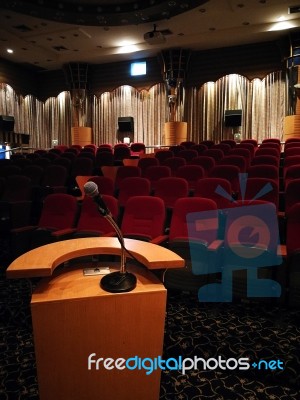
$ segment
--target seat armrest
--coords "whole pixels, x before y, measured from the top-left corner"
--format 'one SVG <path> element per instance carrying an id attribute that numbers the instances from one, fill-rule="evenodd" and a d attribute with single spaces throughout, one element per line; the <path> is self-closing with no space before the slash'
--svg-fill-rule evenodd
<path id="1" fill-rule="evenodd" d="M 280 244 L 279 246 L 278 244 L 277 250 L 277 254 L 278 256 L 282 256 L 284 258 L 288 257 L 287 256 L 287 250 L 286 245 Z"/>
<path id="2" fill-rule="evenodd" d="M 219 250 L 222 246 L 224 242 L 223 240 L 215 240 L 208 246 L 208 250 L 211 251 L 215 251 Z"/>
<path id="3" fill-rule="evenodd" d="M 285 218 L 285 212 L 283 211 L 278 211 L 277 213 L 277 217 L 280 218 Z"/>
<path id="4" fill-rule="evenodd" d="M 17 228 L 11 229 L 10 233 L 14 235 L 14 234 L 18 234 L 32 231 L 38 228 L 38 226 L 33 225 L 31 226 L 25 226 Z"/>
<path id="5" fill-rule="evenodd" d="M 154 244 L 158 244 L 158 245 L 163 243 L 167 242 L 167 241 L 169 237 L 168 235 L 162 235 L 158 236 L 150 241 L 150 242 Z"/>
<path id="6" fill-rule="evenodd" d="M 116 236 L 116 233 L 113 231 L 109 232 L 108 232 L 101 235 L 101 236 L 106 237 L 112 237 Z"/>
<path id="7" fill-rule="evenodd" d="M 66 228 L 64 229 L 58 230 L 51 233 L 51 234 L 55 239 L 59 239 L 62 240 L 65 236 L 69 236 L 75 233 L 76 232 L 76 228 Z"/>

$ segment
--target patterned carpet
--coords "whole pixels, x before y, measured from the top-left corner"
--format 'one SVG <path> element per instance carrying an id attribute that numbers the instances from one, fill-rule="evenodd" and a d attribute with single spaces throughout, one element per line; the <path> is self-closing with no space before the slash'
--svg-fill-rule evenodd
<path id="1" fill-rule="evenodd" d="M 221 357 L 225 360 L 244 357 L 252 362 L 262 360 L 283 360 L 284 369 L 268 371 L 252 367 L 247 370 L 234 370 L 218 368 L 204 371 L 202 367 L 194 370 L 190 370 L 183 374 L 177 370 L 166 370 L 162 372 L 160 400 L 193 400 L 200 399 L 223 400 L 234 400 L 243 399 L 250 400 L 263 399 L 300 400 L 300 378 L 299 374 L 300 360 L 300 310 L 287 309 L 265 304 L 252 303 L 220 304 L 200 304 L 195 296 L 188 294 L 169 293 L 168 301 L 164 352 L 163 359 L 185 357 L 201 357 L 206 360 Z M 0 383 L 0 400 L 30 400 L 38 400 L 38 395 L 35 362 L 29 306 L 31 291 L 37 282 L 24 280 L 6 280 L 3 269 L 0 275 Z"/>

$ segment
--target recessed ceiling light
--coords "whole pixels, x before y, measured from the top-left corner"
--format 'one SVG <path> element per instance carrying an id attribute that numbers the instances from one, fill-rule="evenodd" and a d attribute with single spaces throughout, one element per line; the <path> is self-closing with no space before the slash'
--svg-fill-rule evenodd
<path id="1" fill-rule="evenodd" d="M 289 21 L 281 21 L 272 25 L 269 31 L 277 31 L 291 29 L 297 27 L 297 25 L 296 24 Z"/>
<path id="2" fill-rule="evenodd" d="M 139 51 L 139 47 L 137 45 L 133 44 L 131 45 L 126 45 L 119 47 L 118 51 L 116 52 L 119 54 L 126 54 L 134 52 Z"/>
<path id="3" fill-rule="evenodd" d="M 7 51 L 7 53 L 12 54 L 13 54 L 14 51 L 12 49 L 8 48 Z"/>

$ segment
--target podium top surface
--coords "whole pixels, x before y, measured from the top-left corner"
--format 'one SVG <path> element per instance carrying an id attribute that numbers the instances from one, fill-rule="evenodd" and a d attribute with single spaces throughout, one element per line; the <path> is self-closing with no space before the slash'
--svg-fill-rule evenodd
<path id="1" fill-rule="evenodd" d="M 101 288 L 100 281 L 105 275 L 98 275 L 84 276 L 83 269 L 87 266 L 93 266 L 83 262 L 76 265 L 58 268 L 51 277 L 44 278 L 39 282 L 32 295 L 31 305 L 36 304 L 61 301 L 77 300 L 86 298 L 90 299 L 102 297 L 115 297 L 119 295 L 128 296 L 150 293 L 166 292 L 164 285 L 151 271 L 129 263 L 127 267 L 128 271 L 136 276 L 137 282 L 136 287 L 132 291 L 121 293 L 110 293 Z M 98 265 L 109 266 L 111 272 L 119 271 L 120 264 L 113 261 L 112 263 L 95 263 Z"/>
<path id="2" fill-rule="evenodd" d="M 55 269 L 64 262 L 77 258 L 85 256 L 109 254 L 112 255 L 121 255 L 121 248 L 117 238 L 107 237 L 91 237 L 66 240 L 45 245 L 32 250 L 22 255 L 13 261 L 9 266 L 6 272 L 7 278 L 23 278 L 46 277 L 52 276 Z M 148 269 L 157 269 L 180 268 L 184 267 L 186 261 L 172 251 L 161 246 L 150 243 L 132 239 L 125 239 L 125 246 L 133 255 L 140 262 Z"/>

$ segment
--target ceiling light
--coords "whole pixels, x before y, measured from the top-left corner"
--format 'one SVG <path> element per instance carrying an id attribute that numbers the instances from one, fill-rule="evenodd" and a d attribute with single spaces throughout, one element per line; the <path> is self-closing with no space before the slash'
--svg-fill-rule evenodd
<path id="1" fill-rule="evenodd" d="M 277 31 L 291 29 L 297 27 L 297 25 L 296 24 L 289 21 L 281 21 L 272 25 L 269 31 Z"/>
<path id="2" fill-rule="evenodd" d="M 139 47 L 137 45 L 133 44 L 129 45 L 126 45 L 119 47 L 118 51 L 117 49 L 117 54 L 126 54 L 134 52 L 139 51 Z"/>
<path id="3" fill-rule="evenodd" d="M 8 48 L 7 51 L 7 53 L 12 54 L 13 54 L 14 51 L 12 49 Z"/>

